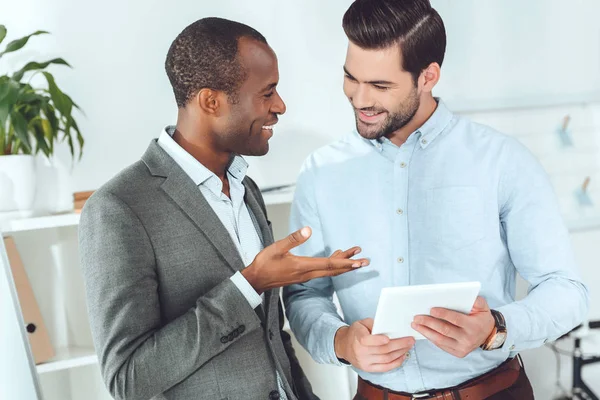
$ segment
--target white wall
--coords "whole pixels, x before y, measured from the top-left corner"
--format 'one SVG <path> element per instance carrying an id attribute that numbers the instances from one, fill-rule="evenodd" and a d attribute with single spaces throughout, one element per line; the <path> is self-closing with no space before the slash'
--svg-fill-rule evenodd
<path id="1" fill-rule="evenodd" d="M 263 185 L 292 181 L 301 162 L 310 151 L 353 128 L 352 115 L 341 90 L 342 74 L 346 40 L 341 29 L 341 17 L 351 0 L 305 0 L 203 1 L 181 0 L 175 2 L 130 0 L 97 2 L 69 0 L 2 0 L 0 23 L 7 25 L 10 39 L 41 29 L 50 30 L 53 36 L 34 38 L 26 52 L 0 60 L 0 69 L 17 69 L 24 61 L 62 56 L 74 66 L 74 70 L 54 69 L 58 82 L 85 110 L 86 116 L 79 119 L 86 142 L 83 160 L 74 167 L 66 191 L 95 189 L 124 167 L 137 159 L 163 126 L 173 122 L 176 115 L 175 104 L 163 67 L 166 51 L 173 38 L 190 22 L 205 16 L 222 16 L 250 24 L 264 34 L 279 57 L 281 78 L 280 91 L 288 107 L 288 113 L 282 118 L 272 142 L 271 153 L 262 160 L 253 160 L 250 173 Z M 433 0 L 447 24 L 449 38 L 448 51 L 438 92 L 456 109 L 551 103 L 593 98 L 600 92 L 600 25 L 595 21 L 600 12 L 600 2 L 596 0 L 533 0 L 526 2 L 518 0 L 460 0 Z M 597 105 L 557 107 L 539 111 L 523 110 L 469 114 L 474 118 L 517 136 L 541 158 L 557 186 L 565 215 L 578 217 L 571 192 L 586 174 L 593 176 L 591 190 L 599 195 L 598 152 L 599 115 Z M 583 274 L 592 289 L 592 316 L 600 317 L 600 302 L 595 294 L 600 290 L 596 248 L 600 235 L 599 231 L 572 235 Z M 525 355 L 530 372 L 539 399 L 549 399 L 553 390 L 554 360 L 546 348 Z M 577 146 L 562 153 L 554 140 L 556 129 L 566 113 L 572 114 Z M 286 210 L 277 211 L 280 233 L 285 231 Z M 70 165 L 64 147 L 57 158 L 65 165 Z M 600 376 L 592 366 L 586 377 Z"/>
<path id="2" fill-rule="evenodd" d="M 84 109 L 86 116 L 80 119 L 80 126 L 87 141 L 84 157 L 73 171 L 73 190 L 95 189 L 124 167 L 137 159 L 163 126 L 174 121 L 176 115 L 175 104 L 163 66 L 168 47 L 176 35 L 188 24 L 201 17 L 220 16 L 246 22 L 263 33 L 279 56 L 281 78 L 280 91 L 288 106 L 288 113 L 282 118 L 272 142 L 272 152 L 250 171 L 260 184 L 273 184 L 293 180 L 299 163 L 309 151 L 353 128 L 351 113 L 341 88 L 346 39 L 341 28 L 341 17 L 352 0 L 306 0 L 206 1 L 180 0 L 176 2 L 131 0 L 127 1 L 111 0 L 100 2 L 65 0 L 3 0 L 1 22 L 7 25 L 10 39 L 40 29 L 52 31 L 52 37 L 35 37 L 22 55 L 9 55 L 0 60 L 0 68 L 14 69 L 29 59 L 62 56 L 74 66 L 73 71 L 55 67 L 58 82 Z M 600 1 L 529 0 L 460 1 L 433 0 L 443 17 L 448 31 L 448 48 L 438 92 L 456 109 L 554 101 L 600 93 L 600 51 L 600 27 L 593 16 L 600 14 Z M 59 159 L 70 165 L 63 151 Z"/>

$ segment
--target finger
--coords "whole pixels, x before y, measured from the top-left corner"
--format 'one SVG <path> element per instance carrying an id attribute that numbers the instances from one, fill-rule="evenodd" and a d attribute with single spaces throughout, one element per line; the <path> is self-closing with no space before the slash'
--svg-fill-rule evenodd
<path id="1" fill-rule="evenodd" d="M 337 276 L 357 269 L 353 267 L 349 267 L 347 268 L 339 269 L 335 269 L 323 271 L 322 270 L 306 272 L 301 277 L 301 281 L 308 281 L 314 279 L 322 278 L 327 277 L 332 277 Z"/>
<path id="2" fill-rule="evenodd" d="M 413 321 L 415 324 L 423 326 L 435 331 L 443 336 L 448 337 L 455 339 L 459 339 L 462 335 L 463 330 L 452 324 L 444 320 L 436 318 L 429 316 L 421 315 L 415 317 Z"/>
<path id="3" fill-rule="evenodd" d="M 375 348 L 386 345 L 390 342 L 390 338 L 385 335 L 380 334 L 376 335 L 369 335 L 361 337 L 359 341 L 362 346 Z M 376 350 L 371 348 L 370 353 L 373 354 L 381 354 Z"/>
<path id="4" fill-rule="evenodd" d="M 431 316 L 440 319 L 447 321 L 453 325 L 461 327 L 465 326 L 468 322 L 468 317 L 464 314 L 455 311 L 442 308 L 432 308 L 430 312 Z"/>
<path id="5" fill-rule="evenodd" d="M 406 359 L 406 354 L 405 354 L 392 362 L 385 364 L 376 364 L 369 366 L 368 371 L 366 372 L 378 373 L 387 372 L 395 369 L 400 367 L 404 362 Z"/>
<path id="6" fill-rule="evenodd" d="M 350 258 L 360 253 L 361 252 L 361 248 L 357 246 L 356 246 L 345 251 L 337 250 L 340 251 L 335 253 L 338 253 L 331 256 L 336 256 L 340 258 Z"/>
<path id="7" fill-rule="evenodd" d="M 336 270 L 352 268 L 357 268 L 369 265 L 369 259 L 358 259 L 356 260 L 340 258 L 304 257 L 297 257 L 299 267 L 307 272 L 320 271 L 328 271 L 332 273 L 327 275 L 334 275 Z"/>
<path id="8" fill-rule="evenodd" d="M 332 253 L 331 257 L 335 257 L 340 254 L 342 253 L 342 251 L 338 249 L 339 250 L 337 250 L 333 253 Z"/>
<path id="9" fill-rule="evenodd" d="M 374 349 L 378 354 L 386 354 L 401 350 L 405 351 L 405 352 L 409 350 L 414 347 L 415 343 L 415 339 L 412 337 L 407 337 L 403 338 L 399 338 L 390 340 L 388 344 L 378 347 Z"/>
<path id="10" fill-rule="evenodd" d="M 312 232 L 310 227 L 305 227 L 301 229 L 274 243 L 275 248 L 276 248 L 278 253 L 283 254 L 288 252 L 292 249 L 298 246 L 307 241 L 310 236 L 311 236 Z"/>
<path id="11" fill-rule="evenodd" d="M 455 349 L 458 345 L 458 343 L 455 339 L 445 336 L 430 328 L 426 326 L 417 324 L 413 322 L 411 323 L 411 327 L 424 336 L 439 348 L 451 354 L 455 354 L 456 353 Z"/>
<path id="12" fill-rule="evenodd" d="M 375 364 L 388 364 L 395 361 L 399 358 L 405 355 L 408 351 L 408 349 L 401 349 L 390 353 L 369 355 L 367 362 L 372 365 Z"/>

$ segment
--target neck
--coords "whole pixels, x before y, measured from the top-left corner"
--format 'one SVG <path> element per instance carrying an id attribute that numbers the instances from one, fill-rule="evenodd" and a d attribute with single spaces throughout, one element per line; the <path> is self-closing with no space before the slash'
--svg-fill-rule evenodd
<path id="1" fill-rule="evenodd" d="M 427 95 L 420 105 L 414 117 L 403 127 L 387 136 L 388 139 L 398 147 L 405 143 L 409 136 L 423 125 L 431 116 L 437 108 L 437 103 L 432 95 Z"/>
<path id="2" fill-rule="evenodd" d="M 182 117 L 181 109 L 173 136 L 173 140 L 188 153 L 222 180 L 226 180 L 226 171 L 234 154 L 219 150 L 209 132 L 200 128 L 205 125 L 197 121 Z"/>

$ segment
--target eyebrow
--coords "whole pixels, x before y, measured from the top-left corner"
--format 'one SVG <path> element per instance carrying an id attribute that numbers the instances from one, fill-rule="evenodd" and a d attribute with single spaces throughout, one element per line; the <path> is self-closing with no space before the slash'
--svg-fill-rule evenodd
<path id="1" fill-rule="evenodd" d="M 366 81 L 365 83 L 371 84 L 374 85 L 394 85 L 394 83 L 389 81 L 381 80 L 373 80 L 371 81 Z M 343 69 L 345 73 L 349 78 L 353 80 L 358 81 L 347 69 L 344 65 Z"/>

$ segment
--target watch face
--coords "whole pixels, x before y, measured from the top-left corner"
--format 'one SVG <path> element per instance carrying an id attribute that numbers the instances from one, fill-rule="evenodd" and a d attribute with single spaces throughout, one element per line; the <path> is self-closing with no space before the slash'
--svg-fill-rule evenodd
<path id="1" fill-rule="evenodd" d="M 506 333 L 502 332 L 498 332 L 495 336 L 493 341 L 491 344 L 490 348 L 493 349 L 497 349 L 501 347 L 504 343 L 506 339 Z"/>

